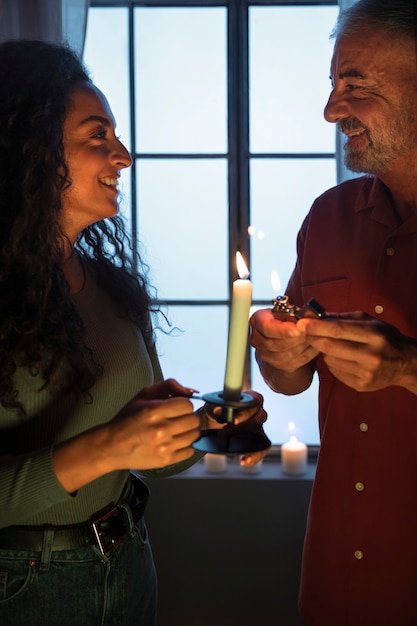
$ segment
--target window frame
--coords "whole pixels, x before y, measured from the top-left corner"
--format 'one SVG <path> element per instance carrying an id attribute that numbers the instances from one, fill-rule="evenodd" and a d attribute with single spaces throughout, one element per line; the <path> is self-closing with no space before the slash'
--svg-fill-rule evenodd
<path id="1" fill-rule="evenodd" d="M 235 251 L 239 249 L 250 264 L 250 240 L 247 234 L 250 223 L 249 171 L 251 159 L 300 159 L 334 158 L 338 164 L 337 151 L 330 153 L 251 153 L 249 149 L 249 78 L 248 55 L 248 14 L 250 6 L 337 6 L 337 0 L 149 0 L 90 0 L 90 7 L 124 7 L 128 9 L 129 31 L 129 62 L 131 150 L 133 161 L 131 171 L 131 216 L 133 243 L 136 243 L 137 229 L 136 167 L 139 159 L 212 158 L 226 158 L 228 163 L 229 213 L 229 265 L 228 278 L 230 303 L 233 282 L 236 278 L 235 259 Z M 228 150 L 226 154 L 186 153 L 144 153 L 136 149 L 135 96 L 135 62 L 133 50 L 134 30 L 133 11 L 138 7 L 172 8 L 173 7 L 226 7 L 228 11 L 227 39 L 228 85 Z M 202 303 L 202 300 L 169 300 L 169 305 Z M 211 300 L 206 304 L 226 304 L 223 300 Z M 265 304 L 265 300 L 253 300 L 253 305 Z"/>
<path id="2" fill-rule="evenodd" d="M 249 147 L 249 8 L 263 6 L 269 7 L 278 6 L 338 6 L 337 0 L 153 0 L 90 0 L 90 8 L 105 8 L 116 7 L 127 8 L 128 14 L 130 109 L 130 135 L 132 159 L 131 176 L 131 220 L 133 246 L 137 244 L 138 214 L 136 187 L 138 162 L 142 159 L 226 159 L 228 166 L 228 299 L 192 300 L 165 299 L 161 304 L 171 306 L 213 306 L 226 305 L 230 310 L 233 282 L 236 278 L 235 251 L 240 250 L 250 266 L 251 243 L 248 234 L 250 223 L 250 165 L 252 159 L 314 159 L 321 158 L 336 159 L 337 183 L 342 179 L 341 162 L 341 145 L 336 142 L 334 153 L 251 153 Z M 228 144 L 226 153 L 142 153 L 136 144 L 135 97 L 134 14 L 135 8 L 160 8 L 225 7 L 227 11 L 227 101 L 228 111 L 227 134 Z M 246 357 L 244 388 L 251 388 L 251 354 L 248 346 Z M 271 302 L 254 298 L 253 306 L 269 306 Z M 317 444 L 308 446 L 314 452 L 317 448 Z"/>

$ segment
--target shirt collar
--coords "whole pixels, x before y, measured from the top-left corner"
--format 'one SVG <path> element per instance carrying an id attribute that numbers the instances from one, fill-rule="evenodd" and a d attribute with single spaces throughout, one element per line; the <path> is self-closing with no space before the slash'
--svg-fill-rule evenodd
<path id="1" fill-rule="evenodd" d="M 355 208 L 356 212 L 367 210 L 371 210 L 371 219 L 380 223 L 391 229 L 395 229 L 399 227 L 400 223 L 397 212 L 392 202 L 388 189 L 380 179 L 374 176 L 363 176 L 363 184 L 357 196 L 357 200 L 355 204 Z"/>

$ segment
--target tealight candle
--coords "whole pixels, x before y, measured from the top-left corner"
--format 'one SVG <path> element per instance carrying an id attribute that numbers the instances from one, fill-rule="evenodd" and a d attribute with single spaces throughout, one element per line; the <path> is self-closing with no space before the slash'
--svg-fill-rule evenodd
<path id="1" fill-rule="evenodd" d="M 291 436 L 290 441 L 281 445 L 281 455 L 282 469 L 285 474 L 294 475 L 300 475 L 305 473 L 307 469 L 307 446 L 303 443 L 297 440 L 297 436 Z"/>
<path id="2" fill-rule="evenodd" d="M 206 453 L 204 457 L 204 461 L 205 469 L 208 473 L 222 473 L 226 470 L 227 462 L 226 456 L 217 454 L 210 453 Z"/>

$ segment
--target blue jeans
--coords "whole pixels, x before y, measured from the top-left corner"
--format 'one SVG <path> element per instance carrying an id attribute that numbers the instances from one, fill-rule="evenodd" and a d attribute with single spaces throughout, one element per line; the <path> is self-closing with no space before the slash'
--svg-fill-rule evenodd
<path id="1" fill-rule="evenodd" d="M 73 550 L 49 552 L 46 539 L 42 554 L 0 549 L 0 626 L 156 626 L 156 606 L 157 582 L 151 549 L 147 539 L 146 525 L 142 519 L 118 547 L 102 556 L 97 547 L 88 546 Z"/>

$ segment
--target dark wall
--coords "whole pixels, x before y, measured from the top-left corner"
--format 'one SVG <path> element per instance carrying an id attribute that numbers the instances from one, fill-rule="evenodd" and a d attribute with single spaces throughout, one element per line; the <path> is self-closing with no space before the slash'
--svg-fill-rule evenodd
<path id="1" fill-rule="evenodd" d="M 284 477 L 278 462 L 264 461 L 262 472 L 255 476 L 243 474 L 235 459 L 229 459 L 227 470 L 223 475 L 206 474 L 202 461 L 182 475 L 166 479 L 146 480 L 152 492 L 146 518 L 159 578 L 159 626 L 299 626 L 303 624 L 297 613 L 297 601 L 302 545 L 314 467 L 310 466 L 304 477 Z"/>

